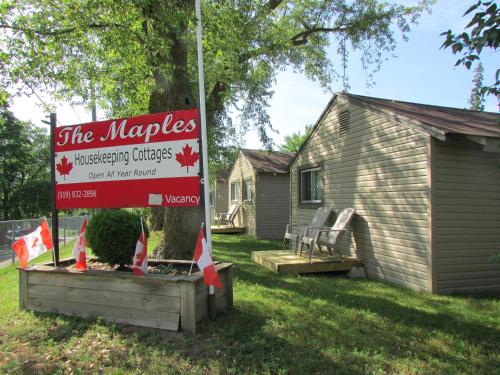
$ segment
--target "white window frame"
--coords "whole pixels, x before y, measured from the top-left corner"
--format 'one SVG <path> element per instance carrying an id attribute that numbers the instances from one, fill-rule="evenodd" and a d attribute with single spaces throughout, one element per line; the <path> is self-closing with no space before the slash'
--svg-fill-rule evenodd
<path id="1" fill-rule="evenodd" d="M 303 203 L 321 203 L 322 201 L 321 199 L 317 199 L 303 200 L 304 189 L 303 182 L 303 175 L 306 173 L 311 173 L 310 184 L 311 182 L 311 190 L 310 188 L 311 194 L 312 194 L 314 190 L 314 180 L 312 177 L 312 172 L 317 172 L 320 174 L 320 178 L 322 177 L 321 175 L 322 171 L 321 167 L 316 167 L 307 169 L 300 171 L 300 202 Z M 322 196 L 322 186 L 323 184 L 321 179 L 321 184 L 319 188 L 320 192 L 320 196 Z"/>
<path id="2" fill-rule="evenodd" d="M 235 181 L 230 183 L 230 194 L 231 202 L 238 202 L 240 199 L 240 186 L 239 181 Z M 234 185 L 234 190 L 233 188 Z"/>
<path id="3" fill-rule="evenodd" d="M 245 179 L 247 180 L 243 180 L 242 190 L 243 188 L 242 196 L 243 200 L 247 202 L 251 202 L 252 200 L 252 188 L 253 184 L 252 179 Z"/>

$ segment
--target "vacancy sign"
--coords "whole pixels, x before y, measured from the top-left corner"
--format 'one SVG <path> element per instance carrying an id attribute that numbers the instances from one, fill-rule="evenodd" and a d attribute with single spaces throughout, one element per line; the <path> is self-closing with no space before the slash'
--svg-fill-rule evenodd
<path id="1" fill-rule="evenodd" d="M 116 119 L 56 128 L 55 141 L 56 185 L 56 209 L 167 206 L 180 206 L 189 207 L 198 206 L 200 199 L 199 152 L 199 119 L 197 109 L 153 114 L 122 119 Z"/>

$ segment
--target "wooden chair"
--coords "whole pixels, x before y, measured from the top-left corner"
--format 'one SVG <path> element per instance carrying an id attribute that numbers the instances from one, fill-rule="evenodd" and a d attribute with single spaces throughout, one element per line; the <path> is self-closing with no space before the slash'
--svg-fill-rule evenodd
<path id="1" fill-rule="evenodd" d="M 216 213 L 215 217 L 215 221 L 218 225 L 222 225 L 225 223 L 232 225 L 232 227 L 235 227 L 234 222 L 234 220 L 239 210 L 240 206 L 239 204 L 233 204 L 227 213 Z"/>
<path id="2" fill-rule="evenodd" d="M 295 253 L 297 253 L 299 244 L 302 237 L 306 234 L 307 228 L 314 227 L 323 227 L 327 221 L 331 213 L 331 209 L 327 207 L 321 207 L 316 210 L 314 217 L 311 222 L 308 226 L 287 224 L 286 232 L 285 233 L 283 243 L 283 250 L 287 239 L 291 243 L 293 239 L 295 242 Z"/>
<path id="3" fill-rule="evenodd" d="M 355 210 L 352 208 L 346 208 L 341 211 L 336 220 L 335 224 L 330 228 L 312 227 L 307 229 L 305 235 L 301 238 L 300 253 L 300 257 L 302 254 L 304 245 L 308 246 L 309 254 L 309 260 L 311 260 L 315 245 L 321 252 L 321 246 L 326 247 L 331 255 L 333 255 L 333 250 L 343 236 L 355 214 Z"/>
<path id="4" fill-rule="evenodd" d="M 294 226 L 291 224 L 287 224 L 286 231 L 284 236 L 283 245 L 283 250 L 285 249 L 286 239 L 287 241 L 288 239 L 290 247 L 293 242 L 295 249 L 295 253 L 297 253 L 298 246 L 300 238 L 305 234 L 305 232 L 306 226 Z M 293 227 L 297 227 L 296 231 Z"/>

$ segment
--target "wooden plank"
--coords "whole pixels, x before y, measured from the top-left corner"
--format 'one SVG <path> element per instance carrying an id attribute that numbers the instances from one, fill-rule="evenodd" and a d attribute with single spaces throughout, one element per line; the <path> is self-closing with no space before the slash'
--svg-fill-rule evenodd
<path id="1" fill-rule="evenodd" d="M 195 296 L 196 290 L 195 292 L 196 283 L 182 282 L 180 283 L 181 295 L 181 320 L 180 322 L 182 330 L 191 332 L 196 334 L 197 310 L 206 310 L 206 306 L 196 304 Z"/>
<path id="2" fill-rule="evenodd" d="M 104 290 L 107 286 L 107 283 L 102 283 L 102 290 L 86 289 L 84 283 L 81 288 L 55 286 L 51 285 L 30 284 L 28 292 L 28 298 L 42 298 L 79 303 L 83 303 L 88 302 L 97 305 L 130 308 L 139 310 L 180 313 L 180 297 L 174 297 L 153 295 L 149 295 L 140 293 L 120 292 Z"/>
<path id="3" fill-rule="evenodd" d="M 362 261 L 349 259 L 345 258 L 343 261 L 331 262 L 319 262 L 295 264 L 278 264 L 278 273 L 300 274 L 303 273 L 330 272 L 337 272 L 348 271 L 355 267 L 359 267 Z"/>
<path id="4" fill-rule="evenodd" d="M 224 310 L 227 306 L 227 297 L 225 291 L 221 289 L 216 288 L 215 291 L 216 310 Z M 201 293 L 196 295 L 196 306 L 207 306 L 208 296 L 208 289 Z M 207 310 L 205 307 L 205 313 L 200 309 L 196 311 L 197 317 L 197 321 L 201 320 L 201 318 L 207 315 Z"/>
<path id="5" fill-rule="evenodd" d="M 22 310 L 26 309 L 27 302 L 28 284 L 28 273 L 21 269 L 19 269 L 19 309 Z"/>
<path id="6" fill-rule="evenodd" d="M 89 303 L 78 303 L 66 301 L 61 301 L 42 298 L 28 298 L 27 305 L 28 310 L 43 312 L 54 312 L 72 316 L 76 316 L 85 318 L 94 317 L 102 317 L 109 321 L 128 324 L 157 328 L 177 331 L 179 327 L 179 314 L 163 312 L 153 312 L 127 308 L 96 305 Z"/>
<path id="7" fill-rule="evenodd" d="M 208 286 L 202 282 L 201 282 L 196 284 L 196 296 L 203 293 L 207 293 L 208 290 Z M 225 284 L 226 280 L 226 272 L 218 272 L 219 278 L 222 284 Z"/>
<path id="8" fill-rule="evenodd" d="M 213 226 L 212 225 L 211 230 L 213 234 L 230 234 L 245 233 L 246 228 L 244 227 L 240 227 L 220 226 Z"/>
<path id="9" fill-rule="evenodd" d="M 353 267 L 361 265 L 361 261 L 357 258 L 345 257 L 341 262 L 338 256 L 328 256 L 315 254 L 310 261 L 307 256 L 300 257 L 292 252 L 276 251 L 254 251 L 251 255 L 253 261 L 276 273 L 284 273 L 295 274 L 321 272 L 332 272 L 345 271 L 349 270 Z"/>
<path id="10" fill-rule="evenodd" d="M 137 277 L 132 280 L 118 276 L 105 278 L 106 286 L 106 290 L 111 291 L 119 292 L 142 293 L 150 295 L 158 295 L 176 297 L 180 297 L 180 289 L 176 282 L 171 282 L 163 280 L 148 278 L 142 279 Z M 29 284 L 37 284 L 72 287 L 98 290 L 102 290 L 103 280 L 102 275 L 93 275 L 89 273 L 79 274 L 39 272 L 30 272 Z"/>

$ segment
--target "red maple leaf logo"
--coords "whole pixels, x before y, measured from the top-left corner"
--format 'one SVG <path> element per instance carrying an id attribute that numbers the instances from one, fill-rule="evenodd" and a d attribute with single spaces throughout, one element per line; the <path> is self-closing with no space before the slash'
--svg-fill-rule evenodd
<path id="1" fill-rule="evenodd" d="M 176 160 L 181 164 L 179 165 L 184 166 L 187 168 L 187 172 L 189 172 L 188 166 L 194 166 L 194 164 L 199 158 L 199 153 L 197 152 L 192 153 L 192 149 L 187 143 L 182 149 L 182 153 L 177 153 L 176 156 Z"/>
<path id="2" fill-rule="evenodd" d="M 65 157 L 67 156 L 63 156 L 60 162 L 61 163 L 56 164 L 56 168 L 60 175 L 64 177 L 65 180 L 65 175 L 69 175 L 70 172 L 73 168 L 73 164 L 72 162 L 68 162 L 68 159 Z"/>

